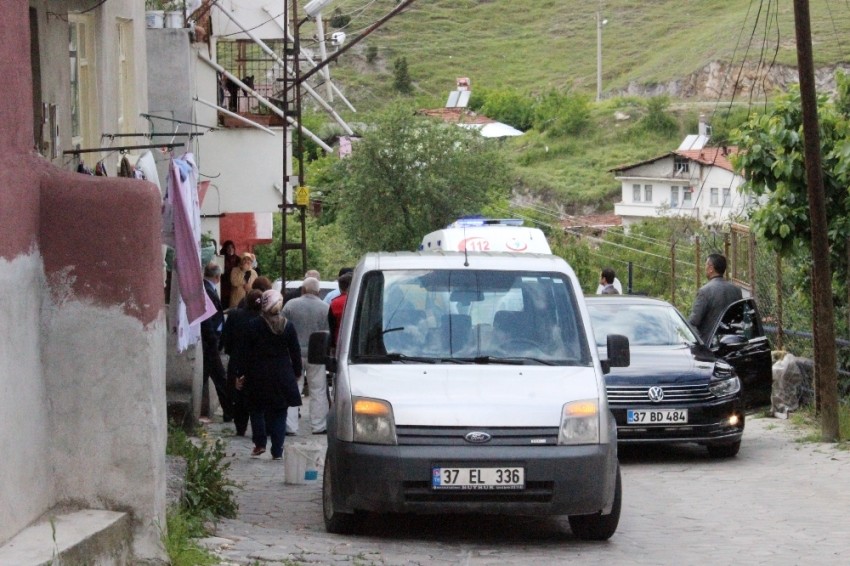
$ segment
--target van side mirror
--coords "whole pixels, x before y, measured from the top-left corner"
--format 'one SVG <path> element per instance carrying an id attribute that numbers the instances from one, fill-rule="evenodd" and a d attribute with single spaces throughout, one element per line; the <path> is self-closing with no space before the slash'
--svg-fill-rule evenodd
<path id="1" fill-rule="evenodd" d="M 331 339 L 329 330 L 311 333 L 308 344 L 308 360 L 309 364 L 325 365 L 328 372 L 336 373 L 336 359 L 331 356 Z"/>
<path id="2" fill-rule="evenodd" d="M 607 362 L 608 367 L 628 367 L 630 364 L 630 353 L 629 340 L 625 335 L 610 334 L 606 337 L 608 357 Z"/>

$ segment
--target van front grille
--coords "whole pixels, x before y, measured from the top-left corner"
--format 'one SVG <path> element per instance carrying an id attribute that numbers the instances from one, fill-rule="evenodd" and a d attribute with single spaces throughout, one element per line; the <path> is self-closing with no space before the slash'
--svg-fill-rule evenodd
<path id="1" fill-rule="evenodd" d="M 417 446 L 467 446 L 471 445 L 492 446 L 534 446 L 557 445 L 559 431 L 558 427 L 511 428 L 501 427 L 438 427 L 396 426 L 398 445 Z M 466 438 L 469 433 L 484 433 L 491 437 L 487 442 L 472 442 Z"/>

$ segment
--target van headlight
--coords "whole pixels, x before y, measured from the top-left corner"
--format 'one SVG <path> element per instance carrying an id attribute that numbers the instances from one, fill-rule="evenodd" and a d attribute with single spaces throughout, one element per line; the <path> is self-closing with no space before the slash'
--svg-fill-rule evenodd
<path id="1" fill-rule="evenodd" d="M 599 407 L 597 399 L 570 402 L 564 405 L 562 415 L 558 441 L 558 445 L 598 444 L 600 440 L 599 431 Z"/>
<path id="2" fill-rule="evenodd" d="M 391 405 L 386 401 L 368 398 L 355 398 L 353 404 L 353 422 L 354 428 L 353 441 L 359 443 L 393 445 L 397 444 L 397 440 L 392 409 Z"/>

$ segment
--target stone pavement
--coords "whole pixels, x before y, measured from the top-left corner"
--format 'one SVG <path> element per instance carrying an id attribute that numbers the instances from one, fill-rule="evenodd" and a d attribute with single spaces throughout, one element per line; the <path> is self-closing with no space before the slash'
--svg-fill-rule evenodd
<path id="1" fill-rule="evenodd" d="M 244 486 L 238 491 L 239 517 L 218 523 L 215 536 L 201 542 L 222 558 L 222 564 L 369 564 L 418 565 L 441 564 L 565 564 L 569 562 L 617 564 L 771 564 L 846 564 L 850 546 L 850 450 L 834 445 L 797 442 L 800 433 L 786 420 L 749 417 L 740 454 L 729 460 L 710 460 L 702 447 L 691 445 L 669 448 L 621 449 L 624 497 L 620 527 L 607 543 L 587 543 L 572 538 L 566 518 L 463 516 L 370 516 L 363 533 L 353 536 L 330 535 L 324 532 L 321 507 L 321 476 L 311 485 L 285 485 L 283 462 L 273 462 L 267 452 L 259 459 L 250 459 L 251 439 L 232 436 L 232 425 L 206 424 L 211 435 L 227 439 L 233 478 Z M 326 437 L 303 432 L 298 437 L 287 437 L 286 443 L 325 447 Z M 302 416 L 302 429 L 310 428 Z"/>

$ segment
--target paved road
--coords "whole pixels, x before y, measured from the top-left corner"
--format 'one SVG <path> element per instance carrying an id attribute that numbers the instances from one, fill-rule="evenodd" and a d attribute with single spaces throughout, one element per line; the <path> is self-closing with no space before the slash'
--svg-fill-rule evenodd
<path id="1" fill-rule="evenodd" d="M 617 533 L 606 543 L 584 543 L 573 538 L 566 519 L 471 516 L 371 517 L 364 533 L 354 537 L 325 534 L 321 511 L 321 477 L 314 485 L 285 485 L 283 463 L 270 461 L 268 453 L 261 459 L 250 459 L 251 439 L 227 436 L 228 425 L 208 424 L 211 433 L 227 437 L 232 458 L 232 477 L 245 485 L 238 495 L 240 509 L 238 519 L 221 521 L 215 537 L 202 541 L 222 557 L 222 564 L 355 564 L 359 565 L 504 564 L 725 564 L 847 564 L 850 559 L 850 451 L 832 445 L 796 442 L 798 434 L 787 420 L 749 418 L 739 456 L 722 462 L 709 459 L 701 447 L 689 446 L 661 449 L 621 450 L 624 495 L 621 521 Z M 325 446 L 325 437 L 309 435 L 287 438 L 287 443 Z"/>

